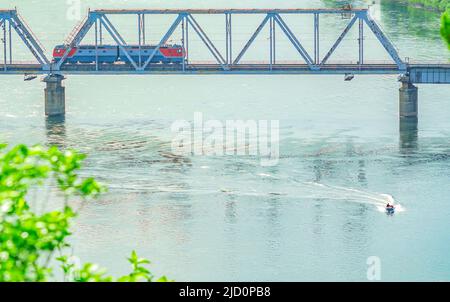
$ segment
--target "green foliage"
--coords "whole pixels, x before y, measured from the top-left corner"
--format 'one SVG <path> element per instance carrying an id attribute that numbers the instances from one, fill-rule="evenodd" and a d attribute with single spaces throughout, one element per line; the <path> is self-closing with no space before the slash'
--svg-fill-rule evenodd
<path id="1" fill-rule="evenodd" d="M 113 281 L 111 276 L 106 276 L 106 270 L 102 268 L 95 264 L 90 263 L 86 263 L 79 269 L 74 271 L 73 276 L 73 280 L 76 282 L 109 282 Z"/>
<path id="2" fill-rule="evenodd" d="M 450 48 L 450 9 L 449 9 L 442 15 L 441 22 L 441 34 L 443 38 L 447 43 L 449 50 Z"/>
<path id="3" fill-rule="evenodd" d="M 450 1 L 448 0 L 408 0 L 409 3 L 416 4 L 420 5 L 426 8 L 430 8 L 442 11 L 444 11 L 448 8 L 450 8 Z"/>
<path id="4" fill-rule="evenodd" d="M 57 260 L 64 275 L 64 281 L 89 282 L 105 282 L 114 281 L 113 277 L 106 275 L 106 271 L 95 264 L 87 263 L 78 267 L 68 256 L 63 254 L 64 250 L 70 246 L 66 239 L 70 234 L 70 222 L 76 217 L 77 213 L 70 204 L 71 199 L 80 199 L 84 202 L 97 197 L 106 189 L 92 178 L 80 178 L 77 173 L 80 168 L 85 156 L 73 150 L 61 151 L 54 147 L 47 149 L 37 146 L 30 148 L 24 145 L 19 145 L 8 150 L 5 145 L 0 145 L 0 282 L 11 281 L 50 281 L 53 275 L 52 259 Z M 30 189 L 42 186 L 44 181 L 50 181 L 47 186 L 56 188 L 62 195 L 65 202 L 61 209 L 38 214 L 27 201 Z M 153 275 L 144 267 L 151 262 L 143 258 L 139 258 L 134 250 L 128 260 L 132 266 L 132 272 L 128 275 L 121 277 L 116 281 L 134 282 L 139 281 L 153 281 Z M 156 281 L 168 281 L 164 276 Z M 60 256 L 55 258 L 56 253 Z"/>
<path id="5" fill-rule="evenodd" d="M 450 9 L 450 0 L 388 0 L 394 2 L 413 5 L 422 7 L 433 10 L 445 11 L 446 9 Z M 322 0 L 327 6 L 338 7 L 342 7 L 345 5 L 350 4 L 356 7 L 362 7 L 366 4 L 371 4 L 373 0 L 365 0 L 367 1 L 361 0 Z"/>

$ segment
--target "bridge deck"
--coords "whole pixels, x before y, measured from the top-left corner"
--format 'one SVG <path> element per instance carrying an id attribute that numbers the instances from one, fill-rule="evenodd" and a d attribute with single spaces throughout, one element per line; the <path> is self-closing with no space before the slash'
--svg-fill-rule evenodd
<path id="1" fill-rule="evenodd" d="M 220 74 L 224 75 L 229 74 L 247 74 L 260 75 L 269 74 L 297 74 L 310 75 L 315 74 L 319 75 L 362 74 L 399 74 L 405 72 L 399 70 L 397 65 L 393 64 L 369 64 L 365 65 L 349 64 L 327 64 L 323 66 L 318 70 L 311 70 L 307 64 L 275 64 L 271 66 L 267 63 L 251 64 L 242 64 L 232 65 L 225 71 L 221 65 L 208 63 L 186 64 L 183 71 L 183 65 L 173 64 L 151 64 L 143 71 L 136 71 L 132 65 L 126 64 L 100 64 L 97 71 L 95 64 L 66 64 L 61 67 L 61 70 L 55 73 L 66 75 L 140 75 L 144 74 L 167 75 L 179 75 L 188 74 L 207 75 Z M 450 64 L 438 64 L 434 65 L 426 64 L 410 64 L 408 68 L 411 83 L 424 84 L 450 84 Z M 12 64 L 7 66 L 5 71 L 4 65 L 0 65 L 0 75 L 5 74 L 48 74 L 50 70 L 44 70 L 40 64 Z"/>
<path id="2" fill-rule="evenodd" d="M 184 70 L 182 64 L 151 64 L 143 71 L 136 71 L 132 65 L 126 64 L 100 64 L 97 71 L 95 64 L 64 64 L 57 73 L 64 74 L 157 74 L 344 74 L 348 73 L 361 74 L 398 74 L 398 67 L 394 64 L 376 64 L 368 65 L 346 64 L 333 65 L 329 64 L 323 66 L 318 70 L 310 70 L 309 66 L 305 64 L 274 64 L 271 66 L 268 64 L 240 64 L 231 66 L 225 71 L 220 64 L 191 64 L 185 65 Z M 12 64 L 6 66 L 6 71 L 3 65 L 0 65 L 0 74 L 45 74 L 50 72 L 47 70 L 43 70 L 39 64 Z"/>

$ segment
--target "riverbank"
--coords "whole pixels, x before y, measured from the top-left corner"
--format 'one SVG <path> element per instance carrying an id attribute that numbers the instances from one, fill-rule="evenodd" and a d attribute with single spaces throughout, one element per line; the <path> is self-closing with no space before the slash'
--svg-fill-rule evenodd
<path id="1" fill-rule="evenodd" d="M 406 5 L 421 9 L 424 9 L 437 12 L 442 14 L 441 19 L 441 27 L 440 31 L 442 37 L 446 42 L 450 50 L 450 0 L 400 0 L 399 2 L 405 3 Z"/>
<path id="2" fill-rule="evenodd" d="M 450 0 L 401 0 L 398 2 L 404 2 L 404 3 L 415 7 L 434 11 L 439 12 L 445 12 L 446 10 L 450 10 Z"/>
<path id="3" fill-rule="evenodd" d="M 441 14 L 441 27 L 440 32 L 442 37 L 447 44 L 450 50 L 450 0 L 395 0 L 395 2 L 405 5 L 409 7 L 426 10 L 437 13 L 437 14 Z M 394 0 L 387 0 L 390 2 L 394 2 Z"/>

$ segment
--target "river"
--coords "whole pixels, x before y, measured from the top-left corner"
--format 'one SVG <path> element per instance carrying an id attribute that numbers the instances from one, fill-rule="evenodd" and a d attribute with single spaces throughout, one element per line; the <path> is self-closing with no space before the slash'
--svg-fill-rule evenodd
<path id="1" fill-rule="evenodd" d="M 125 258 L 133 248 L 143 257 L 151 259 L 153 272 L 157 275 L 164 274 L 178 281 L 367 281 L 368 258 L 375 255 L 380 260 L 382 281 L 450 280 L 450 85 L 419 85 L 419 129 L 399 132 L 397 76 L 356 76 L 352 82 L 344 82 L 343 76 L 69 76 L 66 81 L 67 113 L 64 122 L 45 121 L 42 82 L 23 82 L 21 76 L 1 76 L 0 81 L 0 140 L 10 143 L 51 144 L 78 149 L 89 155 L 82 174 L 95 176 L 109 187 L 108 193 L 83 208 L 73 228 L 75 252 L 83 261 L 97 262 L 116 275 L 129 271 Z M 206 120 L 278 120 L 280 124 L 280 158 L 277 166 L 265 167 L 252 157 L 238 156 L 193 156 L 176 160 L 167 155 L 171 147 L 171 124 L 178 119 L 193 120 L 195 112 L 201 112 Z M 403 56 L 413 60 L 448 60 L 450 55 L 439 35 L 439 16 L 431 12 L 406 8 L 389 1 L 382 1 L 373 8 L 373 14 Z M 6 8 L 16 6 L 50 54 L 54 45 L 61 43 L 78 21 L 67 12 L 73 7 L 62 1 L 38 0 L 3 0 L 1 6 Z M 81 1 L 82 17 L 88 7 L 157 8 L 275 7 L 275 1 L 259 0 L 241 1 L 155 1 L 131 0 L 127 1 L 95 0 Z M 339 35 L 349 20 L 324 18 L 322 24 L 322 56 Z M 357 51 L 354 32 L 336 55 L 336 60 L 356 59 Z M 388 58 L 366 31 L 367 60 Z M 244 43 L 257 25 L 257 18 L 236 28 L 238 43 Z M 287 1 L 276 7 L 323 7 L 328 4 L 321 1 Z M 289 19 L 298 31 L 306 36 L 312 27 L 310 19 Z M 392 197 L 403 210 L 389 217 L 380 208 Z M 278 57 L 287 58 L 293 54 L 288 43 L 280 39 Z M 223 21 L 212 21 L 211 36 L 220 40 Z M 168 27 L 158 21 L 149 32 L 152 43 L 158 40 L 156 32 Z M 255 57 L 268 49 L 263 39 L 253 51 Z M 118 21 L 124 31 L 131 31 L 135 21 Z M 18 48 L 18 57 L 25 59 L 26 50 Z M 191 54 L 201 57 L 206 51 L 198 49 Z M 313 39 L 305 38 L 306 45 L 311 45 Z"/>

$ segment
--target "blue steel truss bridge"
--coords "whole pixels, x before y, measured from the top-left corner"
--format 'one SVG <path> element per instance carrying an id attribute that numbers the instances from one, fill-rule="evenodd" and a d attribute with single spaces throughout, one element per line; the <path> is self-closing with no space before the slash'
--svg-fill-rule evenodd
<path id="1" fill-rule="evenodd" d="M 322 74 L 343 74 L 346 80 L 351 80 L 355 74 L 397 74 L 402 84 L 400 91 L 400 117 L 417 117 L 417 87 L 413 84 L 450 84 L 450 63 L 436 63 L 432 64 L 421 62 L 414 64 L 402 59 L 393 44 L 369 13 L 368 9 L 341 8 L 343 9 L 176 9 L 92 10 L 80 24 L 74 28 L 63 45 L 63 55 L 59 60 L 49 59 L 34 34 L 16 10 L 0 10 L 0 31 L 2 46 L 0 51 L 3 55 L 0 62 L 0 74 L 46 75 L 44 80 L 47 84 L 46 95 L 46 115 L 64 114 L 64 88 L 61 81 L 68 75 L 84 75 L 193 74 L 199 75 L 212 74 Z M 348 23 L 329 49 L 321 48 L 321 21 L 323 16 L 348 19 Z M 143 49 L 147 46 L 146 20 L 161 15 L 171 16 L 173 20 L 156 44 L 152 46 L 150 53 L 144 54 Z M 154 63 L 154 59 L 171 38 L 176 31 L 182 33 L 178 43 L 183 50 L 183 61 L 176 64 L 170 63 Z M 339 48 L 350 31 L 357 26 L 358 38 L 354 46 L 358 57 L 353 61 L 332 62 L 330 58 Z M 137 44 L 133 44 L 134 54 L 129 46 L 124 35 L 112 21 L 113 15 L 132 16 L 136 18 L 135 28 L 138 38 Z M 302 36 L 296 34 L 288 19 L 302 15 L 312 16 L 311 29 L 313 36 L 313 47 L 306 47 Z M 389 62 L 373 62 L 366 60 L 365 30 L 373 34 L 377 43 L 385 50 L 390 60 Z M 241 27 L 234 20 L 256 15 L 261 20 L 241 48 L 236 52 L 236 35 Z M 249 62 L 242 59 L 265 29 L 269 32 L 267 57 Z M 69 58 L 73 50 L 83 46 L 88 33 L 94 36 L 94 43 L 89 44 L 96 56 L 90 63 L 71 62 Z M 212 37 L 208 35 L 210 24 L 198 21 L 201 15 L 215 15 L 223 18 L 223 35 L 220 40 L 226 42 L 219 45 Z M 124 60 L 115 62 L 102 62 L 98 55 L 106 35 L 113 40 Z M 15 32 L 35 59 L 35 63 L 15 62 L 12 32 Z M 201 41 L 213 60 L 200 62 L 190 58 L 192 36 Z M 282 35 L 296 52 L 297 59 L 288 62 L 277 59 L 278 41 Z"/>

